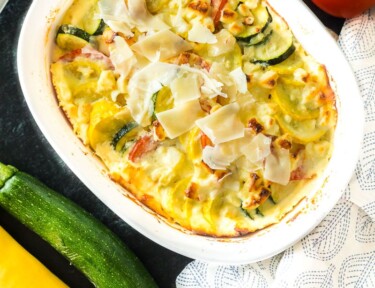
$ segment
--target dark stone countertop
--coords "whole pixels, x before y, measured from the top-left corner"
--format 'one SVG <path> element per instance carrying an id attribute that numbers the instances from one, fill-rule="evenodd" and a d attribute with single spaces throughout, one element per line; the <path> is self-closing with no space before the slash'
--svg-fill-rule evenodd
<path id="1" fill-rule="evenodd" d="M 168 250 L 160 246 L 138 233 L 119 218 L 91 193 L 67 167 L 54 151 L 44 137 L 35 123 L 24 100 L 18 79 L 16 61 L 17 42 L 24 17 L 32 1 L 28 0 L 10 0 L 0 16 L 0 41 L 1 45 L 0 64 L 0 161 L 14 166 L 36 177 L 53 189 L 66 196 L 88 211 L 106 225 L 115 233 L 133 250 L 153 276 L 160 287 L 175 287 L 175 279 L 180 272 L 191 260 Z M 62 257 L 32 232 L 24 227 L 0 208 L 0 224 L 17 240 L 52 271 L 70 286 L 82 288 L 93 286 Z M 309 1 L 305 0 L 326 26 L 339 33 L 344 20 L 332 17 L 320 11 Z"/>

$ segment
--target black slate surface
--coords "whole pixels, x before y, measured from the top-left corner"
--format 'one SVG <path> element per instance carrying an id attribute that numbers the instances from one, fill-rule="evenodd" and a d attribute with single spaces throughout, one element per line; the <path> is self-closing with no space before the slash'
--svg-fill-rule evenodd
<path id="1" fill-rule="evenodd" d="M 11 0 L 0 15 L 0 161 L 14 166 L 36 177 L 53 189 L 66 196 L 88 211 L 106 225 L 115 233 L 133 250 L 153 276 L 160 287 L 175 287 L 175 280 L 180 271 L 192 260 L 165 249 L 149 240 L 130 227 L 113 213 L 92 194 L 68 168 L 57 155 L 45 139 L 36 125 L 26 105 L 18 80 L 16 61 L 17 42 L 24 17 L 32 1 L 28 0 Z M 0 208 L 0 224 L 27 249 L 59 277 L 71 287 L 84 288 L 93 286 L 79 272 L 35 234 L 24 227 Z M 309 1 L 305 0 L 326 26 L 339 33 L 344 20 L 332 17 L 320 11 Z"/>

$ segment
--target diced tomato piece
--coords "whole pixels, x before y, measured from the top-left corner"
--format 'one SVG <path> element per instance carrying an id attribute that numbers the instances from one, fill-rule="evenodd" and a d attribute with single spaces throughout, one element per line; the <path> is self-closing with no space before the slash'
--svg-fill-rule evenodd
<path id="1" fill-rule="evenodd" d="M 201 145 L 203 150 L 206 146 L 214 146 L 211 140 L 207 135 L 202 132 L 201 133 Z"/>
<path id="2" fill-rule="evenodd" d="M 300 166 L 298 167 L 294 170 L 291 172 L 290 178 L 290 181 L 296 181 L 306 179 L 306 174 L 303 168 L 303 166 Z"/>
<path id="3" fill-rule="evenodd" d="M 152 136 L 146 135 L 139 139 L 135 144 L 129 154 L 129 160 L 133 162 L 135 162 L 141 158 L 144 155 L 149 152 L 153 151 L 157 148 L 158 144 L 157 142 L 153 140 Z"/>
<path id="4" fill-rule="evenodd" d="M 72 62 L 73 61 L 78 57 L 82 57 L 87 58 L 93 61 L 100 61 L 106 65 L 108 69 L 114 69 L 114 67 L 111 60 L 105 55 L 89 46 L 87 46 L 81 49 L 78 49 L 71 51 L 59 58 L 60 61 L 68 62 Z"/>
<path id="5" fill-rule="evenodd" d="M 211 0 L 212 12 L 212 16 L 214 23 L 214 24 L 216 28 L 218 23 L 219 23 L 221 15 L 221 13 L 228 1 L 229 0 Z"/>

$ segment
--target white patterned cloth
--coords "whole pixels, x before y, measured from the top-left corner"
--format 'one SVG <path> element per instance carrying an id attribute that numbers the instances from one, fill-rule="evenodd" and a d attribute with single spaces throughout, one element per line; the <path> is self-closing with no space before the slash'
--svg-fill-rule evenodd
<path id="1" fill-rule="evenodd" d="M 292 287 L 315 288 L 342 287 L 375 288 L 375 282 L 375 8 L 355 18 L 346 21 L 339 39 L 339 43 L 348 60 L 351 64 L 357 78 L 364 102 L 366 112 L 365 135 L 362 152 L 353 177 L 344 193 L 343 197 L 331 212 L 313 232 L 298 243 L 284 252 L 270 259 L 253 264 L 238 266 L 222 266 L 195 261 L 189 264 L 178 277 L 176 281 L 177 288 L 254 288 L 267 287 L 283 288 Z"/>

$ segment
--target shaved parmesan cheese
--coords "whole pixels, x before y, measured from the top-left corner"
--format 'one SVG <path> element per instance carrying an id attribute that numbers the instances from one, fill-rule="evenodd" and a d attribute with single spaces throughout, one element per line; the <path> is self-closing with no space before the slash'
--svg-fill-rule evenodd
<path id="1" fill-rule="evenodd" d="M 128 87 L 129 98 L 127 100 L 127 104 L 132 116 L 136 122 L 144 127 L 151 123 L 150 119 L 153 112 L 153 108 L 152 95 L 158 91 L 164 86 L 169 85 L 172 80 L 177 76 L 178 66 L 160 62 L 152 63 L 133 75 L 129 82 Z"/>
<path id="2" fill-rule="evenodd" d="M 276 150 L 271 154 L 267 156 L 265 163 L 264 178 L 270 181 L 283 185 L 287 185 L 290 179 L 291 167 L 290 159 L 289 150 L 281 148 L 281 149 Z"/>
<path id="3" fill-rule="evenodd" d="M 212 114 L 204 118 L 197 121 L 196 124 L 211 140 L 214 144 L 218 144 L 226 142 L 243 137 L 245 132 L 244 124 L 240 120 L 238 114 L 240 108 L 237 103 L 233 103 L 223 107 L 216 111 Z"/>
<path id="4" fill-rule="evenodd" d="M 217 40 L 214 44 L 207 47 L 209 56 L 216 57 L 226 53 L 231 52 L 234 48 L 236 43 L 236 39 L 235 38 L 228 30 L 224 29 L 220 30 L 217 34 L 215 34 Z"/>
<path id="5" fill-rule="evenodd" d="M 202 70 L 195 68 L 193 68 L 187 65 L 181 65 L 183 66 L 178 66 L 181 70 L 193 73 L 197 73 L 198 74 L 203 78 L 204 82 L 204 83 L 201 87 L 201 92 L 210 98 L 213 98 L 217 96 L 221 96 L 225 98 L 227 97 L 227 95 L 221 91 L 223 84 L 220 82 L 214 79 L 209 76 L 206 70 Z"/>
<path id="6" fill-rule="evenodd" d="M 259 133 L 248 142 L 244 144 L 241 148 L 241 152 L 245 155 L 247 159 L 253 163 L 257 163 L 264 160 L 271 152 L 271 143 L 272 141 L 270 137 L 268 137 L 261 133 Z"/>
<path id="7" fill-rule="evenodd" d="M 242 70 L 242 69 L 243 68 L 239 67 L 231 72 L 230 71 L 230 75 L 236 84 L 237 88 L 240 93 L 246 93 L 248 90 L 247 85 L 247 81 L 246 76 Z"/>
<path id="8" fill-rule="evenodd" d="M 131 30 L 134 26 L 133 22 L 130 17 L 129 12 L 126 6 L 125 1 L 121 0 L 99 0 L 98 4 L 100 13 L 100 18 L 102 18 L 107 25 L 115 32 L 119 32 L 123 33 L 127 36 L 133 36 Z"/>
<path id="9" fill-rule="evenodd" d="M 131 46 L 131 49 L 136 52 L 153 62 L 160 60 L 165 60 L 172 57 L 176 56 L 184 52 L 192 49 L 192 46 L 182 38 L 169 30 L 165 30 L 156 33 L 150 36 L 148 36 Z"/>
<path id="10" fill-rule="evenodd" d="M 195 73 L 202 77 L 204 83 L 200 90 L 203 92 L 203 86 L 204 86 L 216 95 L 227 96 L 221 90 L 222 83 L 210 78 L 207 73 L 206 73 L 201 70 L 184 65 L 180 66 L 173 64 L 160 62 L 156 62 L 148 65 L 133 75 L 129 82 L 128 87 L 129 98 L 127 104 L 135 121 L 144 127 L 150 124 L 150 120 L 153 110 L 152 95 L 164 86 L 169 86 L 173 80 L 177 77 L 178 73 L 185 72 Z M 231 121 L 234 122 L 226 125 L 238 124 L 239 123 Z M 228 141 L 234 138 L 229 137 Z"/>
<path id="11" fill-rule="evenodd" d="M 271 139 L 261 134 L 259 134 L 254 137 L 248 129 L 245 129 L 245 133 L 244 137 L 216 145 L 213 149 L 208 149 L 205 156 L 203 153 L 203 160 L 211 169 L 221 169 L 226 168 L 234 161 L 240 158 L 242 159 L 242 164 L 246 166 L 246 169 L 250 167 L 253 169 L 260 167 L 263 161 L 270 153 L 270 149 Z"/>
<path id="12" fill-rule="evenodd" d="M 222 89 L 225 94 L 232 100 L 235 100 L 237 95 L 237 87 L 234 81 L 230 75 L 229 76 L 229 72 L 226 68 L 224 63 L 213 62 L 211 66 L 209 73 L 209 75 L 220 82 L 224 84 L 223 88 Z"/>
<path id="13" fill-rule="evenodd" d="M 204 113 L 201 109 L 200 104 L 198 100 L 194 100 L 182 104 L 172 109 L 156 114 L 157 119 L 161 124 L 169 138 L 173 139 L 179 136 L 193 128 L 196 121 L 204 116 Z"/>
<path id="14" fill-rule="evenodd" d="M 251 141 L 251 135 L 245 135 L 244 137 L 223 143 L 213 146 L 215 147 L 206 146 L 205 149 L 208 148 L 206 152 L 203 150 L 203 161 L 212 169 L 218 169 L 223 170 L 227 168 L 231 163 L 237 159 L 242 156 L 241 148 L 247 143 Z"/>
<path id="15" fill-rule="evenodd" d="M 153 15 L 148 11 L 145 0 L 128 0 L 127 2 L 128 4 L 129 14 L 134 22 L 137 24 L 137 29 L 141 31 L 141 32 L 145 32 L 150 30 L 154 31 L 158 31 L 163 30 L 171 28 L 159 18 Z"/>
<path id="16" fill-rule="evenodd" d="M 99 6 L 100 16 L 109 27 L 115 32 L 121 32 L 128 36 L 133 36 L 132 30 L 135 26 L 140 32 L 153 31 L 158 31 L 168 29 L 170 27 L 159 18 L 149 13 L 146 5 L 145 0 L 128 0 L 127 3 L 123 0 L 99 0 L 98 4 Z"/>
<path id="17" fill-rule="evenodd" d="M 175 105 L 179 105 L 186 102 L 196 99 L 200 98 L 201 94 L 200 89 L 199 76 L 196 74 L 190 73 L 186 75 L 186 76 L 178 78 L 172 81 L 171 86 L 170 86 L 174 100 Z"/>
<path id="18" fill-rule="evenodd" d="M 197 22 L 193 25 L 192 29 L 189 30 L 188 35 L 188 40 L 194 42 L 201 43 L 205 44 L 205 43 L 209 44 L 213 44 L 218 42 L 215 36 L 209 29 L 198 22 Z"/>
<path id="19" fill-rule="evenodd" d="M 117 33 L 119 32 L 124 34 L 125 36 L 129 37 L 133 37 L 134 35 L 129 26 L 124 22 L 108 20 L 105 21 L 105 22 L 111 29 L 113 31 Z"/>
<path id="20" fill-rule="evenodd" d="M 220 170 L 226 170 L 227 167 L 231 164 L 232 160 L 232 158 L 222 154 L 219 147 L 217 146 L 213 147 L 209 146 L 207 146 L 203 149 L 202 154 L 202 159 L 211 169 Z"/>
<path id="21" fill-rule="evenodd" d="M 129 47 L 125 40 L 121 37 L 117 36 L 114 38 L 114 42 L 113 44 L 110 48 L 110 58 L 115 68 L 116 72 L 120 74 L 123 77 L 127 77 L 135 64 L 136 64 L 136 59 L 132 51 Z"/>

